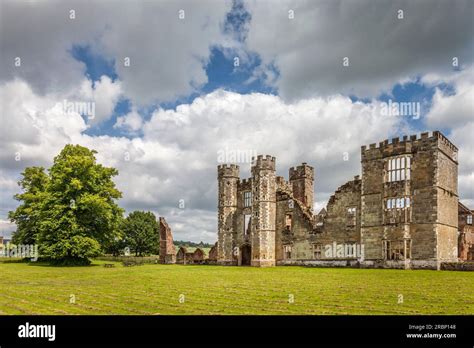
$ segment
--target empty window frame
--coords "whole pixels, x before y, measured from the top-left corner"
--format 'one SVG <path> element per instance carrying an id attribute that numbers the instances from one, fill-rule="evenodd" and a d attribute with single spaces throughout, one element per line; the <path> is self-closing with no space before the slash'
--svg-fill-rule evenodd
<path id="1" fill-rule="evenodd" d="M 251 216 L 250 214 L 246 215 L 248 214 L 244 215 L 244 236 L 248 236 L 250 235 L 251 223 Z"/>
<path id="2" fill-rule="evenodd" d="M 347 208 L 347 220 L 346 224 L 349 226 L 355 226 L 356 224 L 356 216 L 357 208 L 355 207 L 351 207 Z"/>
<path id="3" fill-rule="evenodd" d="M 390 198 L 386 199 L 386 201 L 385 206 L 387 210 L 397 209 L 401 209 L 410 208 L 411 204 L 411 198 L 409 197 L 399 197 L 395 198 Z"/>
<path id="4" fill-rule="evenodd" d="M 286 214 L 285 219 L 285 225 L 287 230 L 291 230 L 292 224 L 292 215 L 290 214 Z"/>
<path id="5" fill-rule="evenodd" d="M 284 258 L 287 259 L 291 259 L 292 250 L 292 246 L 290 245 L 285 245 L 283 246 L 284 252 Z"/>
<path id="6" fill-rule="evenodd" d="M 252 192 L 250 191 L 245 191 L 244 194 L 244 207 L 250 207 L 252 203 Z"/>
<path id="7" fill-rule="evenodd" d="M 411 162 L 411 157 L 404 156 L 400 157 L 392 158 L 388 160 L 386 176 L 386 182 L 392 182 L 410 180 Z"/>
<path id="8" fill-rule="evenodd" d="M 385 240 L 383 242 L 383 255 L 385 260 L 403 260 L 411 258 L 411 239 L 406 239 L 402 240 L 395 240 L 397 241 Z"/>
<path id="9" fill-rule="evenodd" d="M 316 244 L 313 244 L 313 258 L 317 260 L 320 259 L 321 259 L 322 251 L 322 244 L 318 244 L 320 243 Z"/>

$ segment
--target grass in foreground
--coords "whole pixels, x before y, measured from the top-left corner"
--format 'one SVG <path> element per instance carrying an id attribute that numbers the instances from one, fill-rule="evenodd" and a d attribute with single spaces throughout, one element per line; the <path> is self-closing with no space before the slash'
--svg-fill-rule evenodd
<path id="1" fill-rule="evenodd" d="M 52 267 L 40 264 L 12 263 L 0 263 L 0 314 L 127 314 L 134 315 L 157 314 L 381 314 L 474 314 L 474 272 L 384 270 L 287 267 L 265 268 L 209 266 L 157 265 L 148 265 L 133 267 L 124 267 L 118 262 L 114 268 L 104 268 L 101 261 L 95 261 L 91 267 Z"/>

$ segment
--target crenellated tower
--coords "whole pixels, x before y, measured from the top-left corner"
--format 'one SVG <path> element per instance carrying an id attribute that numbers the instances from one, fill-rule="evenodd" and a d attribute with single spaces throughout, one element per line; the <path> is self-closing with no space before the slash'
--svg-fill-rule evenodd
<path id="1" fill-rule="evenodd" d="M 228 265 L 237 265 L 237 260 L 234 251 L 236 235 L 235 234 L 235 215 L 237 208 L 239 173 L 239 166 L 234 164 L 229 165 L 218 165 L 218 238 L 217 261 L 219 264 Z"/>
<path id="2" fill-rule="evenodd" d="M 276 216 L 276 192 L 275 157 L 269 156 L 264 157 L 260 155 L 253 160 L 251 172 L 252 172 L 252 191 L 253 195 L 252 208 L 252 227 L 251 246 L 252 254 L 251 265 L 263 267 L 266 266 L 275 266 L 276 262 L 275 257 L 275 234 L 276 230 L 275 226 Z"/>
<path id="3" fill-rule="evenodd" d="M 458 174 L 457 149 L 441 132 L 435 131 L 430 135 L 427 131 L 419 137 L 415 135 L 396 138 L 361 148 L 362 179 L 361 198 L 361 243 L 365 245 L 365 260 L 383 260 L 393 264 L 397 262 L 405 262 L 406 267 L 425 268 L 438 268 L 441 262 L 452 262 L 457 260 L 457 218 L 458 196 L 457 180 Z"/>
<path id="4" fill-rule="evenodd" d="M 289 173 L 289 180 L 292 186 L 294 197 L 305 204 L 311 211 L 313 209 L 314 195 L 314 168 L 310 166 L 305 163 L 303 163 L 295 168 L 294 167 L 290 168 Z"/>

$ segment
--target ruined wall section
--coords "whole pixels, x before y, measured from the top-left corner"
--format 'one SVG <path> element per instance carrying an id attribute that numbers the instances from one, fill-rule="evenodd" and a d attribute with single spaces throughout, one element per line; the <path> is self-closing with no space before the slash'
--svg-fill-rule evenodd
<path id="1" fill-rule="evenodd" d="M 326 209 L 327 213 L 322 227 L 323 233 L 319 235 L 315 235 L 314 239 L 325 245 L 335 242 L 339 244 L 342 243 L 360 243 L 361 203 L 361 187 L 362 181 L 358 175 L 354 179 L 339 187 L 329 200 Z"/>
<path id="2" fill-rule="evenodd" d="M 310 239 L 314 225 L 314 217 L 308 213 L 308 207 L 294 197 L 290 191 L 277 190 L 276 241 L 276 257 L 277 261 L 287 259 L 308 259 L 312 257 L 313 248 Z M 285 253 L 285 247 L 290 248 L 291 252 L 290 258 Z M 290 227 L 288 229 L 288 223 L 290 223 Z"/>
<path id="3" fill-rule="evenodd" d="M 463 261 L 474 260 L 474 226 L 472 221 L 474 212 L 467 207 L 461 203 L 459 203 L 458 208 L 458 258 Z"/>
<path id="4" fill-rule="evenodd" d="M 171 230 L 164 217 L 159 217 L 160 246 L 160 251 L 159 258 L 161 264 L 172 264 L 176 263 L 176 250 L 174 244 Z"/>

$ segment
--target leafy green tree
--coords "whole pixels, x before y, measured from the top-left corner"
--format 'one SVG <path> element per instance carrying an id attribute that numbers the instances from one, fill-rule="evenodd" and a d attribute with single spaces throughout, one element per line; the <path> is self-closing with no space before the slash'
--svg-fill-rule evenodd
<path id="1" fill-rule="evenodd" d="M 41 201 L 39 209 L 39 231 L 38 235 L 39 249 L 41 256 L 56 264 L 90 264 L 89 258 L 96 256 L 100 253 L 101 247 L 114 239 L 119 233 L 119 228 L 122 220 L 123 210 L 114 201 L 121 197 L 121 192 L 117 190 L 112 179 L 119 172 L 113 168 L 108 168 L 96 163 L 95 155 L 97 152 L 78 145 L 67 144 L 54 161 L 53 165 L 49 171 L 49 180 L 46 186 L 46 193 Z"/>
<path id="2" fill-rule="evenodd" d="M 111 241 L 107 242 L 103 247 L 105 251 L 107 254 L 111 254 L 114 256 L 118 256 L 124 253 L 125 253 L 126 243 L 122 232 L 121 235 L 116 237 Z"/>
<path id="3" fill-rule="evenodd" d="M 45 198 L 47 194 L 46 189 L 49 182 L 49 178 L 43 167 L 29 167 L 21 174 L 22 178 L 18 183 L 23 192 L 19 194 L 14 195 L 15 199 L 22 202 L 15 211 L 10 211 L 8 216 L 10 220 L 16 224 L 17 228 L 12 237 L 13 244 L 35 244 L 37 240 L 37 236 L 39 231 L 40 215 L 40 209 L 41 203 Z"/>
<path id="4" fill-rule="evenodd" d="M 159 245 L 159 225 L 154 214 L 150 212 L 134 211 L 124 220 L 122 228 L 125 238 L 125 244 L 134 252 L 136 256 L 140 256 L 155 253 Z"/>

